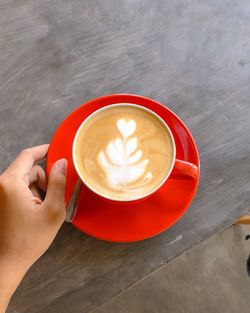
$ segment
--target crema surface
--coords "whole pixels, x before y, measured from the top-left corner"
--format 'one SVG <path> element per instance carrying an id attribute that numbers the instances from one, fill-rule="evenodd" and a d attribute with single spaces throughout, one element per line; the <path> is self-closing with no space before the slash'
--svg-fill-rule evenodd
<path id="1" fill-rule="evenodd" d="M 173 158 L 173 147 L 170 135 L 168 131 L 161 121 L 153 114 L 138 107 L 123 104 L 118 106 L 112 106 L 98 112 L 94 115 L 82 126 L 75 144 L 74 153 L 78 168 L 82 176 L 90 187 L 95 191 L 105 197 L 116 200 L 131 200 L 136 198 L 140 198 L 150 193 L 161 184 L 170 170 Z"/>

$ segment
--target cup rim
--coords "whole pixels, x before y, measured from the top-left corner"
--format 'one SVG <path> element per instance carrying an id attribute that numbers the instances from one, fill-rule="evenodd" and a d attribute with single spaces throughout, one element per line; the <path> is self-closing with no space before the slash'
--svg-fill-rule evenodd
<path id="1" fill-rule="evenodd" d="M 153 195 L 156 191 L 162 187 L 169 177 L 173 169 L 175 163 L 176 155 L 176 146 L 174 138 L 172 132 L 170 128 L 164 120 L 156 113 L 152 110 L 140 105 L 132 103 L 122 102 L 118 102 L 120 103 L 109 104 L 98 109 L 91 113 L 88 117 L 84 119 L 78 128 L 75 134 L 72 147 L 72 156 L 74 167 L 76 171 L 78 176 L 85 185 L 93 192 L 99 196 L 103 198 L 111 201 L 123 203 L 126 202 L 131 202 L 143 199 Z M 136 107 L 148 112 L 156 117 L 162 124 L 167 130 L 170 136 L 173 149 L 173 156 L 171 165 L 165 177 L 162 182 L 149 192 L 141 196 L 130 199 L 119 199 L 110 197 L 102 194 L 96 190 L 93 186 L 88 183 L 81 173 L 78 166 L 75 156 L 75 152 L 76 142 L 78 138 L 79 134 L 81 130 L 88 121 L 94 116 L 100 112 L 101 112 L 111 107 L 125 106 L 123 105 L 129 106 Z"/>

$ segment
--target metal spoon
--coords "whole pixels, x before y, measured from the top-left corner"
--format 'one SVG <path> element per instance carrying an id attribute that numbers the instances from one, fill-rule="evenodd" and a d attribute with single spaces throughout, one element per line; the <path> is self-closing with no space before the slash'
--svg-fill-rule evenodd
<path id="1" fill-rule="evenodd" d="M 80 198 L 80 195 L 82 187 L 82 183 L 79 177 L 74 188 L 73 192 L 66 209 L 66 217 L 65 221 L 71 223 L 73 220 L 76 214 Z"/>

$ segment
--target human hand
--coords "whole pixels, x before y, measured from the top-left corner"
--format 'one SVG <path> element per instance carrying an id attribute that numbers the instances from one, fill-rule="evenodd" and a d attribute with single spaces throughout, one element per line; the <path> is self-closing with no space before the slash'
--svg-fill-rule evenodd
<path id="1" fill-rule="evenodd" d="M 0 177 L 0 291 L 3 284 L 8 290 L 8 294 L 17 287 L 13 281 L 11 284 L 12 278 L 18 284 L 31 265 L 45 252 L 52 242 L 64 220 L 66 215 L 64 194 L 65 190 L 67 163 L 65 159 L 58 160 L 51 169 L 47 185 L 45 171 L 39 166 L 33 163 L 46 157 L 49 145 L 42 145 L 32 148 L 23 150 L 15 160 Z M 44 202 L 41 198 L 37 186 L 47 193 Z M 6 282 L 4 276 L 6 272 Z M 1 311 L 1 302 L 0 304 L 0 313 Z"/>

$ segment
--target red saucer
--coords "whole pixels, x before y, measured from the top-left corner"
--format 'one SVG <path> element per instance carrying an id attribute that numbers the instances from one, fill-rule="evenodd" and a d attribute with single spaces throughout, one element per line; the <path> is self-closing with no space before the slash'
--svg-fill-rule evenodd
<path id="1" fill-rule="evenodd" d="M 142 240 L 157 235 L 176 223 L 189 207 L 195 195 L 199 180 L 199 173 L 197 179 L 171 179 L 171 176 L 163 186 L 151 197 L 141 202 L 130 204 L 111 204 L 98 197 L 85 186 L 82 191 L 79 207 L 74 220 L 73 225 L 82 231 L 94 237 L 104 240 L 119 242 L 130 242 Z M 169 126 L 173 134 L 176 145 L 176 158 L 196 164 L 200 170 L 198 151 L 193 138 L 186 126 L 176 115 L 163 105 L 153 100 L 141 96 L 122 94 L 120 95 L 111 95 L 92 100 L 82 105 L 68 116 L 62 123 L 54 134 L 50 147 L 47 159 L 47 174 L 48 174 L 54 162 L 62 157 L 68 159 L 68 167 L 66 193 L 66 202 L 68 202 L 72 193 L 75 184 L 77 180 L 77 175 L 74 169 L 72 158 L 72 145 L 74 136 L 79 126 L 86 117 L 94 111 L 106 105 L 117 103 L 132 103 L 142 105 L 156 112 Z"/>

